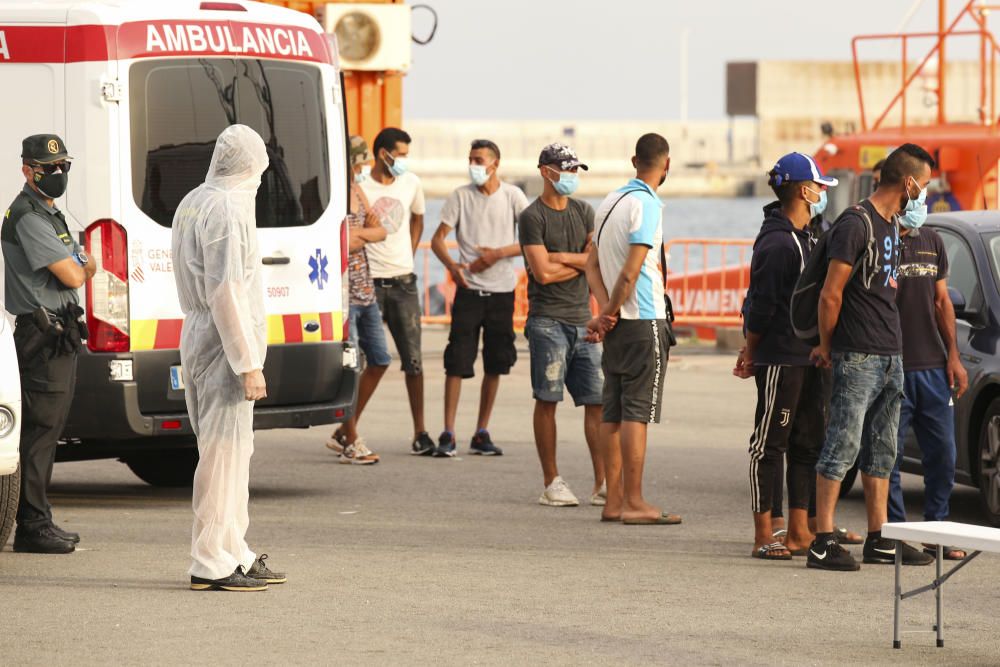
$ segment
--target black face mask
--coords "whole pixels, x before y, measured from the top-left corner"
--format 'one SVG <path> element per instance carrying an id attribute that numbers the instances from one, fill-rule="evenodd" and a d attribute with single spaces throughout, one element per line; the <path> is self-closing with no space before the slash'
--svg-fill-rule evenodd
<path id="1" fill-rule="evenodd" d="M 34 181 L 39 191 L 47 197 L 55 199 L 63 195 L 67 189 L 68 177 L 66 173 L 53 174 L 49 174 L 34 172 Z"/>

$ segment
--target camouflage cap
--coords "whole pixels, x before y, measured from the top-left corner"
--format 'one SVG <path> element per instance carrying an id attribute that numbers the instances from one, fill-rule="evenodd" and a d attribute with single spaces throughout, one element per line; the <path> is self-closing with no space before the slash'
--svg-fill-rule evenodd
<path id="1" fill-rule="evenodd" d="M 56 134 L 37 134 L 25 138 L 22 142 L 22 160 L 45 164 L 70 159 L 64 141 Z"/>
<path id="2" fill-rule="evenodd" d="M 371 159 L 367 144 L 361 135 L 352 135 L 349 140 L 349 148 L 350 166 L 353 167 L 359 164 L 365 163 Z"/>
<path id="3" fill-rule="evenodd" d="M 560 143 L 552 143 L 543 148 L 539 157 L 538 164 L 539 167 L 547 165 L 555 166 L 564 171 L 579 167 L 584 170 L 588 170 L 588 166 L 579 160 L 574 150 L 568 146 Z"/>

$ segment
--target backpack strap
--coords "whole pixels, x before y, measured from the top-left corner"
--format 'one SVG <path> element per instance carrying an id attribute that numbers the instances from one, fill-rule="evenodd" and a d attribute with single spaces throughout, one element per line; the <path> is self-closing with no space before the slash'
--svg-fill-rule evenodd
<path id="1" fill-rule="evenodd" d="M 860 269 L 864 268 L 862 275 L 862 279 L 865 289 L 870 289 L 871 282 L 874 277 L 874 271 L 869 271 L 867 264 L 874 264 L 874 232 L 873 223 L 870 215 L 866 208 L 860 204 L 856 204 L 851 206 L 849 210 L 859 213 L 865 223 L 866 237 L 865 247 L 861 254 L 854 262 L 848 281 L 850 281 Z"/>

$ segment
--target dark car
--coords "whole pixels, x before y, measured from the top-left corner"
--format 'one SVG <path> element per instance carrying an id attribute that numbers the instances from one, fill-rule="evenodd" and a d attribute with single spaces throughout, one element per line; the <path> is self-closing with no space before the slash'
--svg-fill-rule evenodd
<path id="1" fill-rule="evenodd" d="M 1000 211 L 977 211 L 944 213 L 928 216 L 927 226 L 936 230 L 942 237 L 950 266 L 948 283 L 957 318 L 957 336 L 960 355 L 969 375 L 969 390 L 955 404 L 955 421 L 957 456 L 956 483 L 978 487 L 986 517 L 993 525 L 1000 525 L 1000 354 Z M 921 452 L 911 431 L 905 442 L 902 471 L 922 475 Z"/>

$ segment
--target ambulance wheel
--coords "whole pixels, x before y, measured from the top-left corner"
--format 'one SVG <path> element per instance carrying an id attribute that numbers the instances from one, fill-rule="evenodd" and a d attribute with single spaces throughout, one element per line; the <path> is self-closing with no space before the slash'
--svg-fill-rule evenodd
<path id="1" fill-rule="evenodd" d="M 848 470 L 842 482 L 839 494 L 839 498 L 845 498 L 851 491 L 855 483 L 858 473 L 858 464 L 856 461 L 853 466 Z"/>
<path id="2" fill-rule="evenodd" d="M 19 500 L 20 480 L 20 471 L 19 467 L 12 474 L 0 476 L 0 551 L 6 544 L 14 523 Z"/>
<path id="3" fill-rule="evenodd" d="M 123 460 L 133 473 L 150 485 L 160 487 L 171 487 L 180 488 L 192 486 L 194 473 L 199 459 L 197 447 L 193 446 L 184 448 L 161 450 L 129 456 Z"/>

